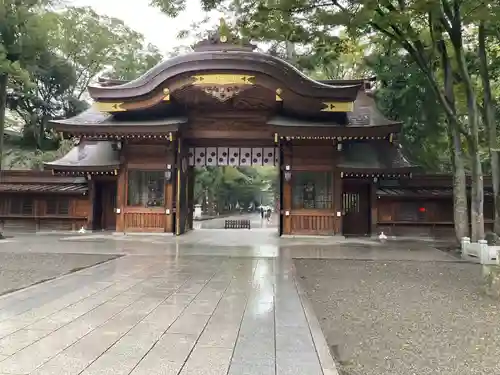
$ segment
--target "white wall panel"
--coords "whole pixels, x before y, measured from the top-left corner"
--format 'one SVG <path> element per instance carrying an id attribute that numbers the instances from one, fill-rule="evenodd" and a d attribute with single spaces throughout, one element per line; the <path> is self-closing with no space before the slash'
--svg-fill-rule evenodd
<path id="1" fill-rule="evenodd" d="M 209 166 L 217 166 L 217 148 L 215 147 L 207 147 L 206 150 L 207 155 L 206 158 L 206 165 Z"/>
<path id="2" fill-rule="evenodd" d="M 206 165 L 206 149 L 202 147 L 196 147 L 195 150 L 195 166 L 202 167 Z"/>
<path id="3" fill-rule="evenodd" d="M 193 148 L 189 148 L 188 156 L 189 160 L 189 166 L 194 166 L 195 164 L 195 149 Z"/>
<path id="4" fill-rule="evenodd" d="M 263 156 L 263 148 L 252 148 L 252 165 L 255 166 L 262 166 Z"/>
<path id="5" fill-rule="evenodd" d="M 240 160 L 240 148 L 229 147 L 229 165 L 234 166 L 239 166 Z"/>
<path id="6" fill-rule="evenodd" d="M 251 166 L 252 164 L 251 159 L 252 161 L 252 149 L 250 148 L 241 148 L 240 162 L 240 166 Z"/>
<path id="7" fill-rule="evenodd" d="M 217 164 L 220 166 L 227 166 L 228 164 L 228 150 L 230 150 L 226 147 L 218 147 L 217 150 Z"/>

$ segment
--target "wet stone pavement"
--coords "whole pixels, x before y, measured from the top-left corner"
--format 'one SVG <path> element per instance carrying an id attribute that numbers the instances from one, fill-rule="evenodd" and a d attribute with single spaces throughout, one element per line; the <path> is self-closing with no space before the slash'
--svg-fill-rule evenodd
<path id="1" fill-rule="evenodd" d="M 73 254 L 41 253 L 35 254 L 23 252 L 0 252 L 0 295 L 26 287 L 36 283 L 41 282 L 100 263 L 113 259 L 119 255 L 83 254 Z"/>
<path id="2" fill-rule="evenodd" d="M 397 259 L 413 262 L 438 262 L 456 264 L 456 258 L 433 248 L 431 244 L 408 242 L 390 246 L 369 240 L 341 241 L 334 238 L 277 238 L 276 229 L 263 228 L 254 230 L 197 230 L 180 237 L 166 236 L 128 236 L 108 234 L 16 236 L 9 241 L 0 244 L 0 254 L 21 254 L 34 257 L 56 254 L 62 258 L 76 254 L 87 256 L 124 255 L 118 258 L 0 297 L 0 374 L 70 375 L 74 374 L 191 375 L 199 374 L 218 375 L 334 375 L 338 374 L 319 324 L 304 291 L 296 279 L 293 258 L 342 260 L 346 259 L 371 260 Z"/>
<path id="3" fill-rule="evenodd" d="M 14 238 L 11 242 L 0 244 L 0 253 L 5 254 L 22 251 L 35 257 L 49 252 L 69 255 L 75 253 L 125 254 L 125 256 L 0 297 L 0 374 L 65 374 L 102 375 L 106 374 L 159 375 L 193 374 L 236 375 L 298 374 L 305 375 L 336 374 L 335 365 L 325 350 L 326 346 L 318 324 L 309 324 L 312 316 L 311 310 L 304 309 L 303 300 L 296 287 L 291 259 L 287 257 L 277 257 L 275 251 L 254 256 L 251 249 L 242 256 L 241 247 L 233 253 L 230 246 L 216 256 L 190 254 L 189 250 L 200 245 L 179 244 L 174 238 L 158 237 L 148 243 L 145 238 L 89 235 L 75 236 L 38 235 Z"/>

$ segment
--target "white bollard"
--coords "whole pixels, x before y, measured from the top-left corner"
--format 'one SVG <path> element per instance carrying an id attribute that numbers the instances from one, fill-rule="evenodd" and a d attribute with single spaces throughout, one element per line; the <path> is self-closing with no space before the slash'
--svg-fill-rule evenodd
<path id="1" fill-rule="evenodd" d="M 470 238 L 468 237 L 462 237 L 461 242 L 461 251 L 462 257 L 466 257 L 468 255 L 467 252 L 467 248 L 469 244 L 470 246 Z"/>
<path id="2" fill-rule="evenodd" d="M 488 264 L 490 261 L 489 249 L 488 244 L 486 240 L 479 240 L 478 242 L 480 246 L 479 256 L 480 264 Z"/>

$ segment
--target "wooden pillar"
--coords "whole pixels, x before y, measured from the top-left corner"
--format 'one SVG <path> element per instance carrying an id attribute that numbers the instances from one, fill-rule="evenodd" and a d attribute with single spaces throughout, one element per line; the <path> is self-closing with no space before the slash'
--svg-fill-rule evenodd
<path id="1" fill-rule="evenodd" d="M 189 194 L 191 182 L 189 176 L 189 166 L 187 166 L 187 161 L 184 155 L 183 156 L 184 159 L 183 162 L 184 165 L 182 171 L 184 179 L 184 186 L 185 190 L 183 199 L 184 211 L 184 220 L 183 227 L 184 233 L 190 230 L 190 226 L 189 221 L 191 209 L 190 204 L 189 198 Z"/>
<path id="2" fill-rule="evenodd" d="M 291 214 L 292 208 L 292 186 L 291 181 L 286 181 L 284 177 L 285 172 L 285 168 L 287 165 L 291 167 L 292 179 L 293 177 L 293 165 L 292 167 L 293 151 L 291 145 L 284 145 L 282 149 L 281 168 L 280 175 L 281 173 L 281 182 L 283 185 L 282 193 L 283 191 L 283 199 L 282 197 L 283 206 L 281 210 L 283 222 L 283 234 L 288 235 L 292 234 L 292 218 Z"/>
<path id="3" fill-rule="evenodd" d="M 165 183 L 165 192 L 164 190 L 165 198 L 164 204 L 165 212 L 165 232 L 171 233 L 175 233 L 174 212 L 174 203 L 176 199 L 175 191 L 176 177 L 177 179 L 175 164 L 175 156 L 176 148 L 172 144 L 170 148 L 169 146 L 167 157 L 167 171 L 170 170 L 170 180 Z"/>
<path id="4" fill-rule="evenodd" d="M 128 172 L 126 167 L 122 167 L 119 172 L 118 179 L 117 188 L 116 205 L 115 209 L 120 211 L 115 212 L 116 216 L 116 232 L 125 232 L 125 215 L 124 211 L 126 204 L 126 198 L 128 186 L 128 182 L 127 178 Z"/>
<path id="5" fill-rule="evenodd" d="M 182 210 L 181 206 L 182 186 L 181 187 L 182 181 L 181 161 L 182 159 L 181 155 L 182 147 L 182 141 L 180 138 L 180 135 L 177 136 L 179 137 L 176 141 L 176 180 L 175 182 L 176 186 L 175 190 L 176 194 L 176 203 L 175 208 L 176 206 L 175 219 L 175 232 L 176 236 L 181 234 L 181 210 Z"/>
<path id="6" fill-rule="evenodd" d="M 89 209 L 87 221 L 87 229 L 89 230 L 93 230 L 94 228 L 94 215 L 95 193 L 95 181 L 92 179 L 88 179 L 88 189 Z"/>
<path id="7" fill-rule="evenodd" d="M 188 215 L 187 206 L 187 173 L 188 169 L 187 148 L 185 143 L 180 134 L 177 143 L 177 160 L 176 165 L 177 169 L 176 192 L 176 227 L 175 231 L 176 235 L 180 235 L 184 233 L 186 229 L 186 223 Z"/>
<path id="8" fill-rule="evenodd" d="M 376 183 L 372 181 L 370 187 L 370 200 L 369 205 L 370 203 L 371 221 L 371 235 L 373 235 L 377 233 L 378 225 L 378 209 L 377 188 L 377 183 Z"/>
<path id="9" fill-rule="evenodd" d="M 35 197 L 33 200 L 33 216 L 35 220 L 35 230 L 38 232 L 40 229 L 40 217 L 42 212 L 41 207 L 42 202 L 40 198 L 41 197 Z"/>
<path id="10" fill-rule="evenodd" d="M 343 209 L 342 204 L 343 184 L 342 180 L 341 173 L 338 169 L 334 169 L 334 189 L 333 187 L 334 194 L 334 230 L 336 235 L 342 235 L 342 231 Z M 340 216 L 337 214 L 340 213 Z"/>
<path id="11" fill-rule="evenodd" d="M 191 231 L 193 229 L 194 207 L 194 196 L 195 174 L 195 170 L 193 166 L 189 166 L 188 169 L 188 207 L 189 211 L 188 220 L 188 227 Z"/>

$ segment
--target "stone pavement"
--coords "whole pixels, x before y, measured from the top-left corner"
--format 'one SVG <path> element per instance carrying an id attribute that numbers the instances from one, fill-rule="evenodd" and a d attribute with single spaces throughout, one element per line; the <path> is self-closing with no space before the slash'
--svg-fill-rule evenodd
<path id="1" fill-rule="evenodd" d="M 57 253 L 29 253 L 18 251 L 13 252 L 0 252 L 0 295 L 10 292 L 69 273 L 112 259 L 120 255 L 96 254 L 79 254 Z"/>
<path id="2" fill-rule="evenodd" d="M 0 244 L 0 252 L 37 252 L 122 254 L 126 256 L 0 297 L 0 374 L 75 375 L 133 374 L 192 375 L 198 374 L 231 375 L 333 375 L 337 372 L 316 318 L 295 280 L 290 248 L 276 246 L 278 240 L 266 231 L 253 232 L 252 242 L 235 246 L 217 247 L 214 234 L 205 237 L 205 247 L 202 238 L 209 234 L 201 230 L 183 238 L 98 235 L 71 236 L 65 237 L 39 235 L 13 238 L 11 242 Z M 247 236 L 232 232 L 227 238 L 235 244 L 237 238 L 248 241 Z"/>
<path id="3" fill-rule="evenodd" d="M 198 221 L 194 221 L 194 229 L 224 229 L 225 220 L 240 220 L 245 219 L 250 220 L 251 227 L 252 229 L 273 228 L 276 232 L 278 231 L 279 217 L 276 213 L 273 214 L 271 220 L 268 222 L 265 218 L 261 218 L 260 213 L 244 213 L 240 215 L 227 216 L 208 220 Z"/>

